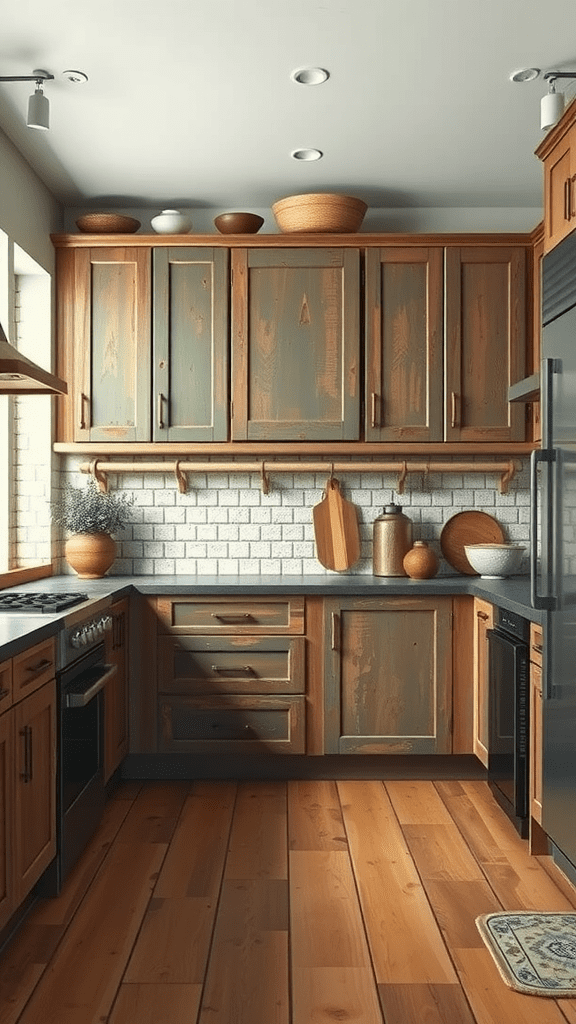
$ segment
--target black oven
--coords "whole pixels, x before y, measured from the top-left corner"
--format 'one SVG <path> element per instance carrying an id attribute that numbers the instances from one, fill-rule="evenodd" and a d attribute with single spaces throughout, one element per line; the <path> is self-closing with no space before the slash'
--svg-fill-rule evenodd
<path id="1" fill-rule="evenodd" d="M 111 623 L 110 616 L 104 615 L 63 630 L 60 637 L 60 666 L 57 675 L 58 716 L 57 815 L 57 855 L 45 878 L 45 892 L 53 895 L 60 892 L 62 885 L 101 820 L 105 803 L 104 766 L 104 687 L 116 670 L 115 666 L 106 664 L 104 635 Z"/>
<path id="2" fill-rule="evenodd" d="M 488 699 L 488 779 L 490 787 L 497 801 L 510 818 L 522 837 L 528 836 L 529 812 L 529 622 L 515 613 L 497 608 L 495 612 L 494 629 L 487 630 L 489 674 Z"/>

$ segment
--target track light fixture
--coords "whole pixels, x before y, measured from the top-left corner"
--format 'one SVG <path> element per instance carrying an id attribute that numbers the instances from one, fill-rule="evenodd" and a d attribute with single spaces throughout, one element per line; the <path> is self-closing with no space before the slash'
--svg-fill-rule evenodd
<path id="1" fill-rule="evenodd" d="M 36 84 L 36 91 L 30 96 L 28 105 L 27 126 L 34 128 L 44 130 L 49 129 L 49 101 L 42 91 L 42 87 L 45 81 L 49 80 L 53 80 L 54 76 L 48 72 L 42 69 L 35 69 L 31 75 L 23 76 L 0 76 L 0 82 L 4 81 L 8 82 L 21 81 L 34 81 Z"/>
<path id="2" fill-rule="evenodd" d="M 564 93 L 556 91 L 556 79 L 576 79 L 576 71 L 567 71 L 551 70 L 544 72 L 543 77 L 549 86 L 549 92 L 541 99 L 541 130 L 547 130 L 557 123 L 563 114 L 565 101 Z M 540 69 L 536 68 L 517 69 L 508 76 L 512 82 L 522 83 L 531 81 L 540 76 Z"/>

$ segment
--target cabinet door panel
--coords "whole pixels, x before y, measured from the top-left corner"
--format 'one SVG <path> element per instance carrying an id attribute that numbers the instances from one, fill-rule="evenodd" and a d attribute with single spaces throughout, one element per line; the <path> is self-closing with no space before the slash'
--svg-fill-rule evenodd
<path id="1" fill-rule="evenodd" d="M 51 682 L 36 691 L 14 707 L 15 738 L 17 747 L 15 756 L 18 767 L 15 801 L 15 881 L 17 902 L 21 902 L 55 855 L 56 849 L 55 778 L 56 741 L 56 702 L 55 683 Z"/>
<path id="2" fill-rule="evenodd" d="M 12 721 L 14 717 L 10 711 L 0 716 L 0 929 L 8 921 L 15 908 L 13 888 L 13 787 L 14 765 Z"/>
<path id="3" fill-rule="evenodd" d="M 327 752 L 354 753 L 446 753 L 451 751 L 451 700 L 452 678 L 451 635 L 451 599 L 430 600 L 414 598 L 409 601 L 390 599 L 380 601 L 356 599 L 342 602 L 327 601 L 327 609 L 331 616 L 338 616 L 331 624 L 332 648 L 327 659 L 326 692 Z"/>
<path id="4" fill-rule="evenodd" d="M 359 250 L 322 249 L 234 250 L 233 257 L 233 365 L 234 397 L 232 435 L 234 439 L 319 440 L 358 439 L 359 433 Z"/>
<path id="5" fill-rule="evenodd" d="M 508 387 L 524 376 L 525 358 L 525 250 L 520 248 L 454 247 L 446 250 L 446 392 L 445 401 L 446 441 L 523 441 L 525 436 L 524 410 L 520 403 L 508 403 Z"/>
<path id="6" fill-rule="evenodd" d="M 442 394 L 443 250 L 422 248 L 390 248 L 366 250 L 366 439 L 370 441 L 399 441 L 424 442 L 442 440 L 443 419 Z"/>
<path id="7" fill-rule="evenodd" d="M 206 248 L 156 248 L 154 252 L 154 418 L 153 439 L 160 441 L 216 441 L 227 439 L 228 379 L 228 295 L 227 253 L 224 249 Z"/>
<path id="8" fill-rule="evenodd" d="M 79 249 L 75 255 L 75 294 L 71 299 L 77 306 L 75 326 L 75 391 L 76 417 L 75 440 L 104 441 L 129 441 L 150 440 L 150 251 L 146 249 L 110 248 Z"/>
<path id="9" fill-rule="evenodd" d="M 258 696 L 230 695 L 216 698 L 202 697 L 197 698 L 170 696 L 160 701 L 159 711 L 160 725 L 159 750 L 167 752 L 214 753 L 246 753 L 250 754 L 281 753 L 305 753 L 304 696 Z"/>
<path id="10" fill-rule="evenodd" d="M 158 687 L 160 692 L 197 694 L 242 693 L 293 693 L 304 692 L 304 637 L 172 637 L 160 636 L 159 641 L 159 674 Z"/>

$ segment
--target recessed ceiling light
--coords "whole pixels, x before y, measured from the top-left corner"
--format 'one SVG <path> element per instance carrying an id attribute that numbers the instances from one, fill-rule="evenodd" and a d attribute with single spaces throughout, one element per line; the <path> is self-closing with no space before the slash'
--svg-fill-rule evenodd
<path id="1" fill-rule="evenodd" d="M 62 72 L 62 78 L 74 84 L 85 84 L 88 80 L 88 76 L 81 71 L 75 70 L 66 70 Z"/>
<path id="2" fill-rule="evenodd" d="M 510 73 L 509 80 L 518 83 L 522 83 L 534 80 L 540 75 L 540 68 L 526 68 L 524 69 L 519 69 Z"/>
<path id="3" fill-rule="evenodd" d="M 291 79 L 298 84 L 306 85 L 310 86 L 322 84 L 329 78 L 329 72 L 323 68 L 317 67 L 306 67 L 294 70 L 291 74 Z"/>
<path id="4" fill-rule="evenodd" d="M 314 161 L 322 158 L 323 154 L 320 150 L 307 148 L 305 149 L 299 149 L 292 151 L 291 156 L 293 159 L 301 161 Z"/>

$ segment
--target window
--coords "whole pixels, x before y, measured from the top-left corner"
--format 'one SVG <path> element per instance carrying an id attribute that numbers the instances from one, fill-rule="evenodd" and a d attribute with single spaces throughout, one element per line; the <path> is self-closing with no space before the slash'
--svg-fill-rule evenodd
<path id="1" fill-rule="evenodd" d="M 0 395 L 0 477 L 4 484 L 0 489 L 0 575 L 15 570 L 30 570 L 33 579 L 34 568 L 51 562 L 51 531 L 49 503 L 51 482 L 51 399 L 49 395 L 17 396 Z M 11 343 L 25 355 L 44 367 L 50 367 L 51 311 L 51 276 L 0 230 L 0 320 Z"/>

